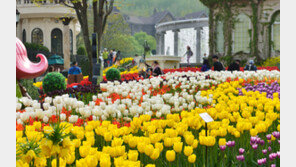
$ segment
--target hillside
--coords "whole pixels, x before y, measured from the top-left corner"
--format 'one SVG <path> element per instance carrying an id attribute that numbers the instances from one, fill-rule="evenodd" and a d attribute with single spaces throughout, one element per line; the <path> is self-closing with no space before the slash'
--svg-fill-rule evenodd
<path id="1" fill-rule="evenodd" d="M 153 12 L 154 8 L 155 8 L 159 11 L 167 10 L 171 12 L 174 16 L 179 17 L 181 17 L 189 13 L 191 13 L 201 11 L 207 11 L 207 8 L 198 0 L 118 0 L 116 4 L 122 13 L 129 14 L 127 15 L 146 16 L 150 16 Z"/>

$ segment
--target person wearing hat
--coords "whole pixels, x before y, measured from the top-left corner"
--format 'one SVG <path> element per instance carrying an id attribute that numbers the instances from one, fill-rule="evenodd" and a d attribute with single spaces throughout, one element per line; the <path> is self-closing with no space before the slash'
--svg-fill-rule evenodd
<path id="1" fill-rule="evenodd" d="M 104 50 L 102 54 L 104 63 L 104 67 L 105 69 L 108 65 L 108 53 L 109 55 L 107 48 L 104 48 Z"/>
<path id="2" fill-rule="evenodd" d="M 234 71 L 240 71 L 240 60 L 235 60 L 234 62 L 229 65 L 228 70 L 229 71 L 233 72 Z"/>
<path id="3" fill-rule="evenodd" d="M 254 61 L 253 60 L 249 60 L 249 64 L 245 66 L 244 70 L 247 71 L 257 71 L 257 67 L 254 65 Z"/>

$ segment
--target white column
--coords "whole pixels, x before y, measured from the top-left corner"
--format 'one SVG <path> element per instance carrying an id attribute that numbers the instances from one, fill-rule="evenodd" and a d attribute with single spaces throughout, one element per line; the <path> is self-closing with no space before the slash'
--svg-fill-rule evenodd
<path id="1" fill-rule="evenodd" d="M 160 55 L 160 51 L 161 53 L 160 48 L 160 34 L 158 33 L 156 33 L 156 44 L 157 42 L 156 51 L 156 55 Z"/>
<path id="2" fill-rule="evenodd" d="M 200 40 L 201 36 L 200 34 L 202 27 L 197 27 L 195 28 L 196 32 L 196 63 L 199 64 L 200 64 L 201 58 L 201 49 L 200 51 L 201 47 L 200 44 L 201 46 Z"/>
<path id="3" fill-rule="evenodd" d="M 178 33 L 181 31 L 178 29 L 174 30 L 173 29 L 174 35 L 174 56 L 178 56 Z"/>
<path id="4" fill-rule="evenodd" d="M 165 36 L 166 32 L 161 32 L 160 35 L 160 47 L 161 55 L 165 55 Z"/>

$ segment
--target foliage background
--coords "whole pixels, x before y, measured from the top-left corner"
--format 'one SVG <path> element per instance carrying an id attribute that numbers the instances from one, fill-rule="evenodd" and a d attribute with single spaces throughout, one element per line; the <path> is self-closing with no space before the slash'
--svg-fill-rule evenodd
<path id="1" fill-rule="evenodd" d="M 24 43 L 25 46 L 27 51 L 28 57 L 32 62 L 39 62 L 40 60 L 40 58 L 36 58 L 37 54 L 42 54 L 46 56 L 46 58 L 49 58 L 51 54 L 50 53 L 48 48 L 42 45 L 37 44 L 33 43 Z M 62 56 L 61 54 L 60 56 Z"/>
<path id="2" fill-rule="evenodd" d="M 119 6 L 120 11 L 121 11 L 126 14 L 134 15 L 139 16 L 149 16 L 153 14 L 153 11 L 155 7 L 156 7 L 158 11 L 168 10 L 169 11 L 175 16 L 176 16 L 180 17 L 190 13 L 201 11 L 208 11 L 208 9 L 198 0 L 122 0 L 116 4 Z"/>
<path id="3" fill-rule="evenodd" d="M 27 92 L 31 97 L 32 99 L 37 100 L 39 99 L 39 95 L 38 88 L 33 85 L 34 81 L 33 83 L 33 79 L 22 79 L 24 80 L 20 80 L 21 85 L 26 88 Z"/>

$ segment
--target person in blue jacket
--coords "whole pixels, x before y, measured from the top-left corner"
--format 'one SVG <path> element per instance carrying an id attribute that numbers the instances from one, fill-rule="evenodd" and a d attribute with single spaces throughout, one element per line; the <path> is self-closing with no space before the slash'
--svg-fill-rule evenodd
<path id="1" fill-rule="evenodd" d="M 75 60 L 72 64 L 72 67 L 69 69 L 68 74 L 71 75 L 69 74 L 76 75 L 81 74 L 82 73 L 80 67 L 76 66 L 78 65 L 76 61 Z"/>

